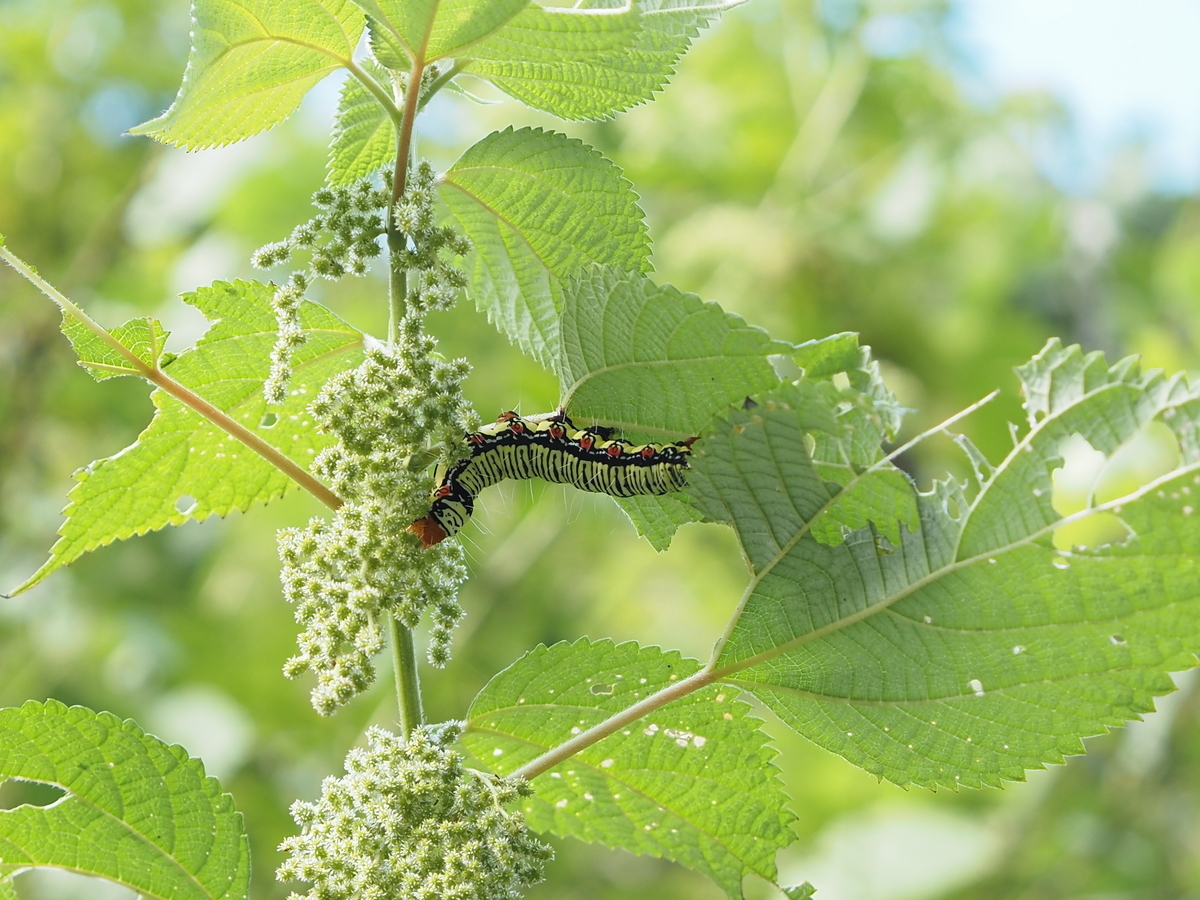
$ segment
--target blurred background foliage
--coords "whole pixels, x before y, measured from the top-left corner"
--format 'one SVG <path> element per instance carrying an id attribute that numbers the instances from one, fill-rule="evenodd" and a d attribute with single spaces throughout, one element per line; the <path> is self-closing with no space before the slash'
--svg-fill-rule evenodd
<path id="1" fill-rule="evenodd" d="M 1010 393 L 973 416 L 964 427 L 993 459 L 1009 447 L 1006 420 L 1022 418 L 1012 372 L 1052 335 L 1173 370 L 1196 368 L 1200 318 L 1200 208 L 1189 195 L 1155 192 L 1143 151 L 1135 143 L 1112 157 L 1102 184 L 1067 194 L 1039 172 L 1036 148 L 1070 134 L 1071 118 L 1045 95 L 1003 96 L 983 103 L 964 90 L 948 5 L 931 0 L 753 0 L 704 36 L 659 101 L 608 123 L 566 126 L 620 163 L 641 193 L 655 239 L 657 276 L 722 304 L 790 341 L 855 330 L 871 345 L 910 415 L 905 434 L 916 434 L 1000 386 Z M 325 138 L 338 86 L 326 82 L 286 127 L 237 147 L 187 156 L 120 133 L 170 103 L 186 58 L 188 23 L 184 0 L 0 0 L 0 225 L 12 247 L 108 325 L 149 313 L 165 320 L 180 350 L 205 327 L 174 295 L 217 278 L 250 277 L 248 254 L 307 216 L 307 196 L 322 182 Z M 250 514 L 159 533 L 100 551 L 18 600 L 0 602 L 0 705 L 49 696 L 128 716 L 201 756 L 234 795 L 253 839 L 256 899 L 287 896 L 271 878 L 293 798 L 311 798 L 370 722 L 393 722 L 388 682 L 329 721 L 311 713 L 305 685 L 286 682 L 279 672 L 295 641 L 291 614 L 279 596 L 273 532 L 318 511 L 299 495 Z M 1001 791 L 938 795 L 889 787 L 775 726 L 799 838 L 781 862 L 787 878 L 813 880 L 825 900 L 1037 898 L 1172 898 L 1200 895 L 1200 701 L 1186 676 L 1147 722 L 1090 742 L 1090 754 Z M 583 635 L 656 643 L 704 657 L 746 580 L 732 536 L 714 527 L 687 527 L 664 556 L 649 550 L 607 500 L 535 484 L 493 489 L 467 535 L 475 572 L 463 598 L 469 613 L 448 670 L 424 673 L 429 712 L 436 720 L 459 716 L 485 681 L 531 646 Z M 96 385 L 74 363 L 50 304 L 0 268 L 0 587 L 13 586 L 37 566 L 51 542 L 74 468 L 128 445 L 151 415 L 146 387 L 128 378 Z M 715 887 L 667 864 L 565 841 L 536 899 L 717 898 Z M 481 414 L 552 409 L 556 385 L 465 305 L 435 322 L 446 352 L 469 356 L 477 372 L 467 387 Z M 512 121 L 564 128 L 508 103 L 482 107 L 439 98 L 423 124 L 421 150 L 444 166 L 475 139 Z M 383 283 L 375 277 L 318 289 L 319 298 L 364 327 L 381 328 Z M 32 873 L 18 883 L 23 898 L 123 897 L 121 890 L 61 874 Z M 904 462 L 921 483 L 964 466 L 949 440 L 932 440 Z M 1172 453 L 1149 437 L 1129 467 L 1150 472 Z M 39 797 L 11 782 L 0 789 L 0 807 Z"/>

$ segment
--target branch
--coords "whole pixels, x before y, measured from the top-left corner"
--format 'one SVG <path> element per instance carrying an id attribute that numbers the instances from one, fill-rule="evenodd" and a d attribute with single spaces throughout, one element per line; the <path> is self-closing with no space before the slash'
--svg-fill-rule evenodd
<path id="1" fill-rule="evenodd" d="M 0 257 L 64 311 L 75 317 L 91 332 L 106 343 L 130 364 L 141 376 L 203 417 L 246 446 L 281 471 L 331 509 L 338 509 L 343 503 L 339 497 L 312 475 L 272 445 L 194 392 L 168 375 L 159 367 L 157 352 L 152 364 L 144 361 L 44 279 L 33 269 L 0 243 Z"/>

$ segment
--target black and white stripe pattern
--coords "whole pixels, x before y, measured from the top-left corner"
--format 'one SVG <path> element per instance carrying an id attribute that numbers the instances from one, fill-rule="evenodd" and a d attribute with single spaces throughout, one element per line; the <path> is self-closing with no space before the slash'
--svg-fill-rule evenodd
<path id="1" fill-rule="evenodd" d="M 679 443 L 637 445 L 611 439 L 611 429 L 577 429 L 564 413 L 529 420 L 507 411 L 494 423 L 464 437 L 472 453 L 449 468 L 441 479 L 428 516 L 415 522 L 410 529 L 419 535 L 426 548 L 460 531 L 473 512 L 474 499 L 484 489 L 506 479 L 540 478 L 550 482 L 570 484 L 582 490 L 622 497 L 665 494 L 684 488 L 692 439 Z"/>

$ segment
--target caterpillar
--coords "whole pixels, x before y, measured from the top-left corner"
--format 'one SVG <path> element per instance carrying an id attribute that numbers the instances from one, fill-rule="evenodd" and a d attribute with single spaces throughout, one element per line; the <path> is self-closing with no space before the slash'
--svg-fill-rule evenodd
<path id="1" fill-rule="evenodd" d="M 503 412 L 495 423 L 465 435 L 464 443 L 470 454 L 446 469 L 432 495 L 431 511 L 407 529 L 418 536 L 426 549 L 457 533 L 472 515 L 475 499 L 482 490 L 507 478 L 516 479 L 540 478 L 546 481 L 569 484 L 586 491 L 621 497 L 664 494 L 684 488 L 691 446 L 698 438 L 673 443 L 636 445 L 612 439 L 613 429 L 597 427 L 578 429 L 562 410 L 553 414 L 524 418 L 512 411 Z"/>

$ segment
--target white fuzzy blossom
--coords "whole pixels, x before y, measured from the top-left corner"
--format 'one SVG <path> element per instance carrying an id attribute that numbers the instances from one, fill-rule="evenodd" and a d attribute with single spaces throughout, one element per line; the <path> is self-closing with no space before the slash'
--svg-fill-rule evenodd
<path id="1" fill-rule="evenodd" d="M 463 615 L 456 593 L 466 576 L 463 551 L 458 542 L 447 541 L 425 551 L 408 527 L 428 511 L 430 480 L 425 470 L 431 447 L 457 448 L 477 422 L 460 389 L 469 368 L 464 360 L 446 361 L 434 353 L 435 341 L 423 332 L 426 313 L 451 306 L 463 281 L 462 274 L 441 256 L 445 249 L 460 254 L 469 249 L 461 237 L 433 222 L 433 171 L 422 166 L 397 213 L 409 250 L 393 263 L 408 271 L 410 287 L 394 346 L 371 346 L 359 367 L 338 374 L 325 385 L 310 408 L 319 429 L 338 438 L 315 459 L 313 469 L 346 502 L 329 520 L 315 519 L 305 528 L 280 532 L 283 590 L 304 630 L 299 639 L 299 652 L 284 668 L 289 678 L 311 670 L 318 678 L 311 699 L 318 712 L 327 715 L 369 687 L 376 675 L 371 659 L 384 645 L 384 622 L 388 613 L 410 628 L 416 627 L 427 608 L 431 614 L 430 662 L 441 667 L 448 661 L 452 630 Z"/>
<path id="2" fill-rule="evenodd" d="M 309 251 L 310 259 L 307 271 L 294 273 L 276 293 L 273 302 L 277 320 L 277 340 L 272 352 L 270 376 L 264 385 L 264 394 L 269 404 L 281 404 L 285 399 L 287 385 L 291 378 L 293 353 L 306 339 L 300 321 L 300 308 L 304 292 L 313 278 L 339 279 L 348 274 L 365 276 L 371 260 L 381 254 L 380 238 L 385 232 L 384 212 L 390 200 L 390 186 L 385 178 L 382 188 L 369 179 L 364 179 L 350 186 L 322 188 L 313 195 L 313 203 L 321 211 L 307 222 L 297 226 L 287 240 L 262 247 L 253 255 L 252 262 L 258 268 L 266 269 L 288 262 L 297 251 Z"/>
<path id="3" fill-rule="evenodd" d="M 376 727 L 367 732 L 367 748 L 352 750 L 346 760 L 346 776 L 325 779 L 319 801 L 294 803 L 291 812 L 302 833 L 284 841 L 280 848 L 289 857 L 276 873 L 280 881 L 304 881 L 312 886 L 306 894 L 293 894 L 291 900 L 510 900 L 542 880 L 544 865 L 553 856 L 550 848 L 528 833 L 522 814 L 505 807 L 530 791 L 525 783 L 469 770 L 451 745 L 462 732 L 457 722 L 439 728 L 418 728 L 406 739 Z"/>

